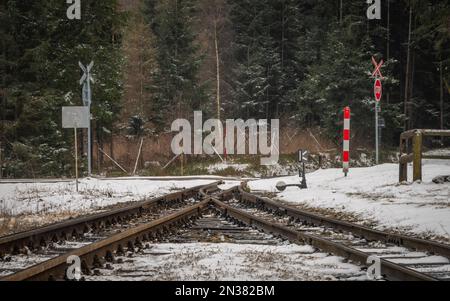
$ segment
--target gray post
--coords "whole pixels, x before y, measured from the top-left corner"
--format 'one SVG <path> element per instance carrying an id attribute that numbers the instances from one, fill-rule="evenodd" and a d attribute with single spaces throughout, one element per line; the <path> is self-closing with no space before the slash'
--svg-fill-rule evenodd
<path id="1" fill-rule="evenodd" d="M 88 110 L 89 108 L 89 117 L 88 136 L 88 176 L 90 177 L 92 174 L 92 156 L 91 133 L 91 99 L 90 74 L 90 70 L 88 67 L 87 71 L 88 75 L 87 81 L 87 85 L 89 101 Z"/>
<path id="2" fill-rule="evenodd" d="M 378 166 L 379 162 L 379 115 L 378 117 L 379 111 L 379 104 L 380 103 L 376 102 L 375 107 L 375 120 L 376 126 L 375 124 L 376 130 L 376 163 Z"/>
<path id="3" fill-rule="evenodd" d="M 91 129 L 91 101 L 92 103 L 91 94 L 91 87 L 90 85 L 93 80 L 90 73 L 94 65 L 93 60 L 89 65 L 85 66 L 80 62 L 79 63 L 80 68 L 82 69 L 84 73 L 81 79 L 79 84 L 83 86 L 83 98 L 84 105 L 88 107 L 89 120 L 88 129 L 88 176 L 92 176 L 92 139 L 91 134 L 92 136 Z M 86 91 L 84 88 L 86 86 Z M 86 93 L 88 95 L 85 95 L 85 91 Z"/>
<path id="4" fill-rule="evenodd" d="M 379 119 L 378 112 L 379 114 L 380 105 L 377 101 L 375 104 L 375 140 L 376 156 L 376 160 L 377 166 L 380 162 L 380 140 L 379 142 L 380 136 L 380 132 L 379 134 L 380 128 Z"/>
<path id="5" fill-rule="evenodd" d="M 76 190 L 77 194 L 79 192 L 78 181 L 78 151 L 77 134 L 77 128 L 74 128 L 74 141 L 75 159 L 75 168 L 76 186 Z"/>

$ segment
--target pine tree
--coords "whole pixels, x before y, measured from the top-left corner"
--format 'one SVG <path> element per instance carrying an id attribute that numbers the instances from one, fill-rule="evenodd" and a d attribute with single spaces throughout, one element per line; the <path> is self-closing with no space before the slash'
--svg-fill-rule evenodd
<path id="1" fill-rule="evenodd" d="M 2 68 L 6 70 L 2 80 L 4 84 L 6 114 L 1 118 L 9 124 L 3 128 L 5 145 L 5 158 L 8 164 L 8 173 L 17 176 L 58 175 L 70 173 L 71 169 L 67 162 L 71 162 L 71 136 L 61 129 L 61 107 L 65 105 L 81 105 L 80 88 L 78 83 L 80 76 L 78 61 L 87 63 L 91 60 L 95 61 L 94 75 L 97 81 L 93 88 L 93 113 L 96 118 L 95 122 L 98 129 L 111 126 L 120 108 L 121 90 L 120 71 L 121 59 L 119 55 L 120 45 L 120 30 L 123 19 L 117 8 L 117 2 L 82 1 L 82 21 L 68 20 L 66 16 L 66 2 L 54 0 L 42 2 L 38 1 L 31 3 L 12 0 L 6 3 L 6 8 L 2 11 L 0 23 L 8 24 L 4 28 L 5 36 L 10 37 L 8 43 L 2 44 Z M 63 97 L 70 94 L 74 97 Z"/>
<path id="2" fill-rule="evenodd" d="M 193 109 L 201 109 L 205 100 L 205 94 L 197 79 L 199 69 L 201 62 L 201 55 L 199 55 L 192 26 L 196 8 L 193 1 L 168 0 L 160 3 L 156 6 L 156 12 L 153 25 L 157 42 L 157 54 L 158 68 L 154 74 L 154 83 L 151 89 L 153 93 L 153 116 L 151 116 L 152 122 L 162 128 L 166 125 L 169 119 L 166 117 L 187 117 L 186 113 Z"/>

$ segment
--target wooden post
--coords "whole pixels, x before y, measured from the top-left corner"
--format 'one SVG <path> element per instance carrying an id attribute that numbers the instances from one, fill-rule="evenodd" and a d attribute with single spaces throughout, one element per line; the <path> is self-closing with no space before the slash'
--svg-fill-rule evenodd
<path id="1" fill-rule="evenodd" d="M 75 144 L 74 142 L 75 158 L 75 166 L 76 184 L 76 192 L 79 192 L 78 181 L 78 151 L 77 147 L 78 143 L 77 138 L 77 128 L 74 128 L 74 136 Z"/>
<path id="2" fill-rule="evenodd" d="M 181 176 L 184 176 L 184 154 L 185 153 L 181 154 L 180 158 L 181 164 Z"/>
<path id="3" fill-rule="evenodd" d="M 133 172 L 133 176 L 135 176 L 137 171 L 139 160 L 141 156 L 142 149 L 144 140 L 144 138 L 142 138 L 141 141 L 138 153 L 136 160 L 135 166 Z"/>
<path id="4" fill-rule="evenodd" d="M 413 138 L 413 151 L 414 155 L 413 168 L 413 181 L 422 181 L 422 148 L 423 136 L 422 132 L 419 131 L 418 130 Z"/>
<path id="5" fill-rule="evenodd" d="M 407 156 L 407 151 L 405 151 L 405 147 L 404 140 L 405 139 L 401 138 L 400 143 L 400 155 L 399 162 L 400 160 L 399 168 L 399 172 L 400 176 L 399 177 L 399 181 L 400 183 L 408 181 L 407 170 L 408 172 L 408 163 L 402 161 L 403 154 L 406 154 Z"/>
<path id="6" fill-rule="evenodd" d="M 2 179 L 3 173 L 2 175 L 3 171 L 3 167 L 2 152 L 2 142 L 0 139 L 0 179 Z"/>
<path id="7" fill-rule="evenodd" d="M 99 147 L 100 152 L 103 154 L 109 159 L 118 167 L 126 174 L 129 174 L 128 171 L 127 171 L 116 161 L 114 159 L 101 149 Z"/>

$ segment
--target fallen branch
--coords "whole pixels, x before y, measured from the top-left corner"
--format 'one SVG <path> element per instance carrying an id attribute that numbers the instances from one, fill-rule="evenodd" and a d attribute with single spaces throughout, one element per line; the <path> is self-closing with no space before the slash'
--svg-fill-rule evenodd
<path id="1" fill-rule="evenodd" d="M 137 169 L 139 160 L 141 155 L 144 139 L 143 137 L 141 140 L 141 141 L 139 150 L 135 165 L 133 173 L 133 176 L 137 175 L 136 174 Z"/>
<path id="2" fill-rule="evenodd" d="M 123 171 L 127 174 L 129 174 L 129 172 L 125 170 L 122 166 L 106 153 L 100 148 L 98 148 L 101 153 L 102 153 L 108 158 Z"/>

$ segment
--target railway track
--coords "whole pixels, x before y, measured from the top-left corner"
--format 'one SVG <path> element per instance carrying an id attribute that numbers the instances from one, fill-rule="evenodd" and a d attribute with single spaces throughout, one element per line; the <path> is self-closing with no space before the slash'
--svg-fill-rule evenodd
<path id="1" fill-rule="evenodd" d="M 134 205 L 119 209 L 86 217 L 79 218 L 33 230 L 19 233 L 0 238 L 0 276 L 5 276 L 50 259 L 57 257 L 74 250 L 105 239 L 116 234 L 171 214 L 183 208 L 196 203 L 202 198 L 201 190 L 211 187 L 217 187 L 217 183 L 206 186 L 196 187 L 153 199 L 140 202 Z"/>
<path id="2" fill-rule="evenodd" d="M 72 256 L 80 257 L 83 274 L 92 276 L 92 272 L 112 265 L 128 253 L 143 253 L 151 244 L 163 241 L 188 242 L 202 233 L 218 232 L 230 235 L 239 243 L 248 239 L 247 232 L 251 228 L 297 244 L 314 246 L 318 252 L 326 252 L 344 258 L 347 262 L 359 265 L 363 270 L 367 265 L 367 260 L 374 255 L 379 259 L 383 280 L 416 280 L 425 281 L 446 280 L 450 279 L 449 247 L 432 242 L 376 231 L 356 225 L 304 212 L 245 192 L 240 186 L 226 191 L 219 191 L 217 183 L 204 187 L 199 187 L 158 199 L 168 202 L 182 202 L 187 199 L 194 198 L 198 201 L 180 209 L 161 214 L 161 218 L 132 225 L 123 230 L 86 245 L 64 250 L 65 253 L 0 279 L 4 281 L 39 280 L 64 280 L 68 266 L 67 259 Z M 11 238 L 6 241 L 8 250 L 19 251 L 18 246 L 26 246 L 25 242 L 36 242 L 31 237 L 16 239 L 17 243 L 11 243 Z M 155 208 L 154 200 L 136 206 L 125 216 L 131 216 L 148 208 Z M 117 213 L 107 213 L 103 220 L 93 219 L 98 224 L 109 220 L 111 224 L 117 223 Z M 41 229 L 37 232 L 50 241 L 55 233 L 61 233 L 61 230 L 45 231 Z M 239 229 L 223 223 L 224 219 L 239 226 Z M 84 224 L 77 221 L 77 229 L 85 229 Z M 211 213 L 219 215 L 222 220 L 217 220 Z M 244 233 L 244 240 L 235 238 Z M 344 279 L 351 279 L 351 275 L 344 275 Z"/>
<path id="3" fill-rule="evenodd" d="M 276 233 L 288 238 L 301 241 L 323 250 L 343 257 L 350 261 L 366 266 L 369 258 L 379 260 L 383 278 L 389 280 L 413 280 L 434 281 L 439 280 L 450 281 L 450 246 L 434 242 L 376 230 L 303 211 L 266 198 L 247 193 L 242 187 L 237 187 L 222 194 L 221 201 L 216 201 L 216 205 L 224 212 L 237 220 L 272 233 Z"/>

